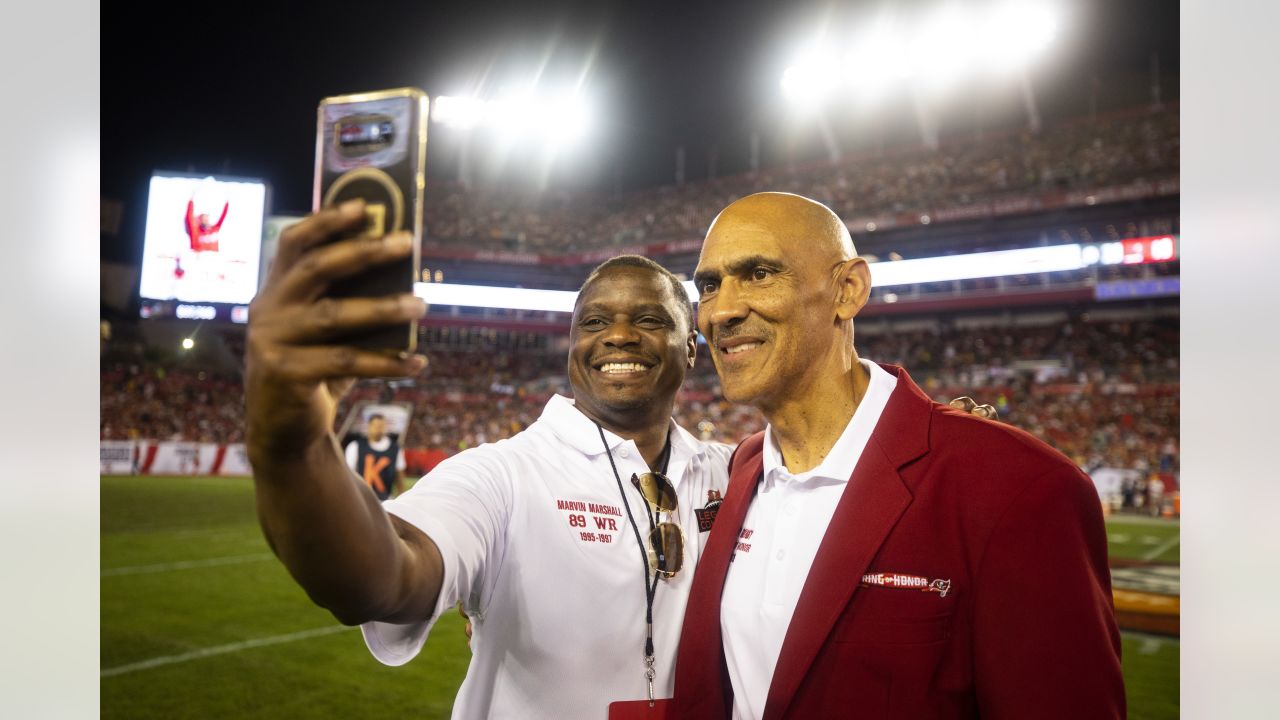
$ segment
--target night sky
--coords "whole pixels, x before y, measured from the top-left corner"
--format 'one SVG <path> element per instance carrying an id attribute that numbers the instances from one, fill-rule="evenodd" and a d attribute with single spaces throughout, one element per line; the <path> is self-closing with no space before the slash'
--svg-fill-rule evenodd
<path id="1" fill-rule="evenodd" d="M 672 183 L 675 147 L 686 146 L 688 179 L 707 177 L 713 153 L 719 175 L 746 170 L 750 133 L 761 133 L 763 165 L 821 154 L 815 133 L 791 135 L 795 142 L 782 142 L 780 75 L 798 38 L 825 18 L 829 28 L 850 27 L 886 3 L 681 2 L 683 3 L 589 2 L 348 3 L 344 6 L 261 4 L 177 8 L 145 18 L 132 11 L 104 14 L 102 29 L 102 195 L 125 203 L 120 236 L 103 238 L 102 259 L 136 262 L 140 255 L 147 180 L 158 169 L 265 178 L 272 187 L 272 213 L 308 211 L 314 158 L 315 108 L 322 96 L 401 86 L 419 86 L 430 95 L 467 93 L 486 77 L 488 90 L 543 68 L 541 88 L 559 87 L 586 72 L 583 89 L 601 113 L 592 135 L 554 167 L 552 187 L 624 190 Z M 1164 100 L 1178 98 L 1178 3 L 1129 0 L 1058 1 L 1066 20 L 1051 57 L 1032 76 L 1045 121 L 1084 114 L 1095 76 L 1102 110 L 1148 100 L 1153 53 L 1158 55 Z M 1009 122 L 1013 94 L 1006 89 L 951 98 L 943 111 L 953 125 Z M 875 133 L 851 122 L 840 136 L 846 146 L 911 125 L 906 100 L 878 109 Z M 432 126 L 428 147 L 428 174 L 451 178 L 456 171 L 457 133 Z M 902 17 L 940 5 L 940 0 L 896 3 Z M 528 159 L 516 153 L 507 164 L 517 168 Z"/>

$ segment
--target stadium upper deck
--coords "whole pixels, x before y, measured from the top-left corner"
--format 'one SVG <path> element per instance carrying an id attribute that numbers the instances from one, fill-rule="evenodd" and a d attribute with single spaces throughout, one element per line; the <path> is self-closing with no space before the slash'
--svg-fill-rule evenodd
<path id="1" fill-rule="evenodd" d="M 764 190 L 796 192 L 826 203 L 846 220 L 854 234 L 866 235 L 945 223 L 1105 206 L 1111 203 L 1176 197 L 1178 193 L 1179 150 L 1178 108 L 1174 106 L 1158 111 L 1142 109 L 1118 113 L 1091 122 L 1080 120 L 1049 127 L 1038 135 L 1020 129 L 948 141 L 935 151 L 917 145 L 849 156 L 837 163 L 819 162 L 660 188 L 617 196 L 555 192 L 533 193 L 491 188 L 465 188 L 456 184 L 436 185 L 428 195 L 429 258 L 497 261 L 518 265 L 591 263 L 594 251 L 647 248 L 651 254 L 688 252 L 681 241 L 696 243 L 716 212 L 737 197 Z M 1166 224 L 1176 222 L 1176 202 L 1153 208 Z M 1113 225 L 1116 219 L 1093 213 L 1086 215 Z"/>

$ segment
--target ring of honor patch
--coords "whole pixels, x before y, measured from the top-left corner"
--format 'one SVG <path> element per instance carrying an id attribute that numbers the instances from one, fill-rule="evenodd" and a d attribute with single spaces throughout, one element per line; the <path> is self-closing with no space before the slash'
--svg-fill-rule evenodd
<path id="1" fill-rule="evenodd" d="M 945 598 L 951 589 L 951 579 L 935 579 L 902 573 L 867 573 L 862 576 L 860 585 L 864 587 L 881 587 L 939 593 L 939 597 Z"/>

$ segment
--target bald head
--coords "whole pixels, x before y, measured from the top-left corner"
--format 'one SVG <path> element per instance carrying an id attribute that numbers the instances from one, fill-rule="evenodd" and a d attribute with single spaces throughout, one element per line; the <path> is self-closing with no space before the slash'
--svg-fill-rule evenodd
<path id="1" fill-rule="evenodd" d="M 755 405 L 767 414 L 798 395 L 848 376 L 856 359 L 853 347 L 853 319 L 869 299 L 870 278 L 866 262 L 857 256 L 848 229 L 836 214 L 822 204 L 794 194 L 769 192 L 747 196 L 726 207 L 712 223 L 702 248 L 694 278 L 699 293 L 698 326 L 710 345 L 726 399 Z"/>
<path id="2" fill-rule="evenodd" d="M 812 252 L 815 260 L 834 263 L 856 258 L 856 251 L 847 227 L 833 211 L 817 201 L 795 194 L 779 192 L 761 192 L 744 197 L 727 206 L 714 220 L 708 232 L 709 236 L 717 232 L 717 227 L 723 223 L 730 226 L 753 225 L 773 235 L 786 247 Z"/>

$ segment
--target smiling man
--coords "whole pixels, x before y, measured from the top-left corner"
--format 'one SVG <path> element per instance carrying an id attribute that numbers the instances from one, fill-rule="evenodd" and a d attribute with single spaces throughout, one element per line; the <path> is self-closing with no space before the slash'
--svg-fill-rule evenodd
<path id="1" fill-rule="evenodd" d="M 705 550 L 690 598 L 677 667 L 675 711 L 688 720 L 727 718 L 1115 718 L 1124 716 L 1124 697 L 1100 503 L 1091 483 L 1068 459 L 1024 432 L 933 403 L 901 369 L 857 357 L 853 321 L 868 300 L 872 277 L 839 217 L 817 202 L 787 193 L 760 193 L 730 204 L 711 225 L 696 268 L 699 328 L 709 343 L 726 399 L 760 408 L 769 426 L 737 448 L 727 494 Z"/>
<path id="2" fill-rule="evenodd" d="M 676 644 L 693 574 L 705 535 L 698 518 L 726 487 L 729 447 L 700 441 L 671 421 L 675 395 L 696 356 L 692 306 L 677 278 L 650 260 L 632 256 L 608 260 L 586 279 L 573 312 L 568 369 L 574 400 L 555 395 L 534 424 L 512 438 L 465 451 L 441 463 L 411 490 L 382 505 L 367 484 L 354 482 L 332 432 L 336 390 L 348 378 L 412 374 L 424 365 L 420 358 L 396 359 L 339 346 L 341 330 L 407 321 L 426 310 L 416 297 L 331 300 L 322 297 L 330 280 L 412 252 L 404 238 L 337 240 L 341 232 L 361 225 L 362 207 L 355 205 L 321 212 L 283 232 L 271 277 L 251 308 L 246 375 L 248 438 L 262 527 L 273 549 L 313 600 L 347 624 L 361 624 L 367 646 L 380 661 L 397 666 L 415 657 L 440 614 L 462 602 L 474 626 L 472 661 L 453 708 L 454 718 L 606 718 L 615 700 L 647 707 L 649 698 L 671 696 Z"/>

